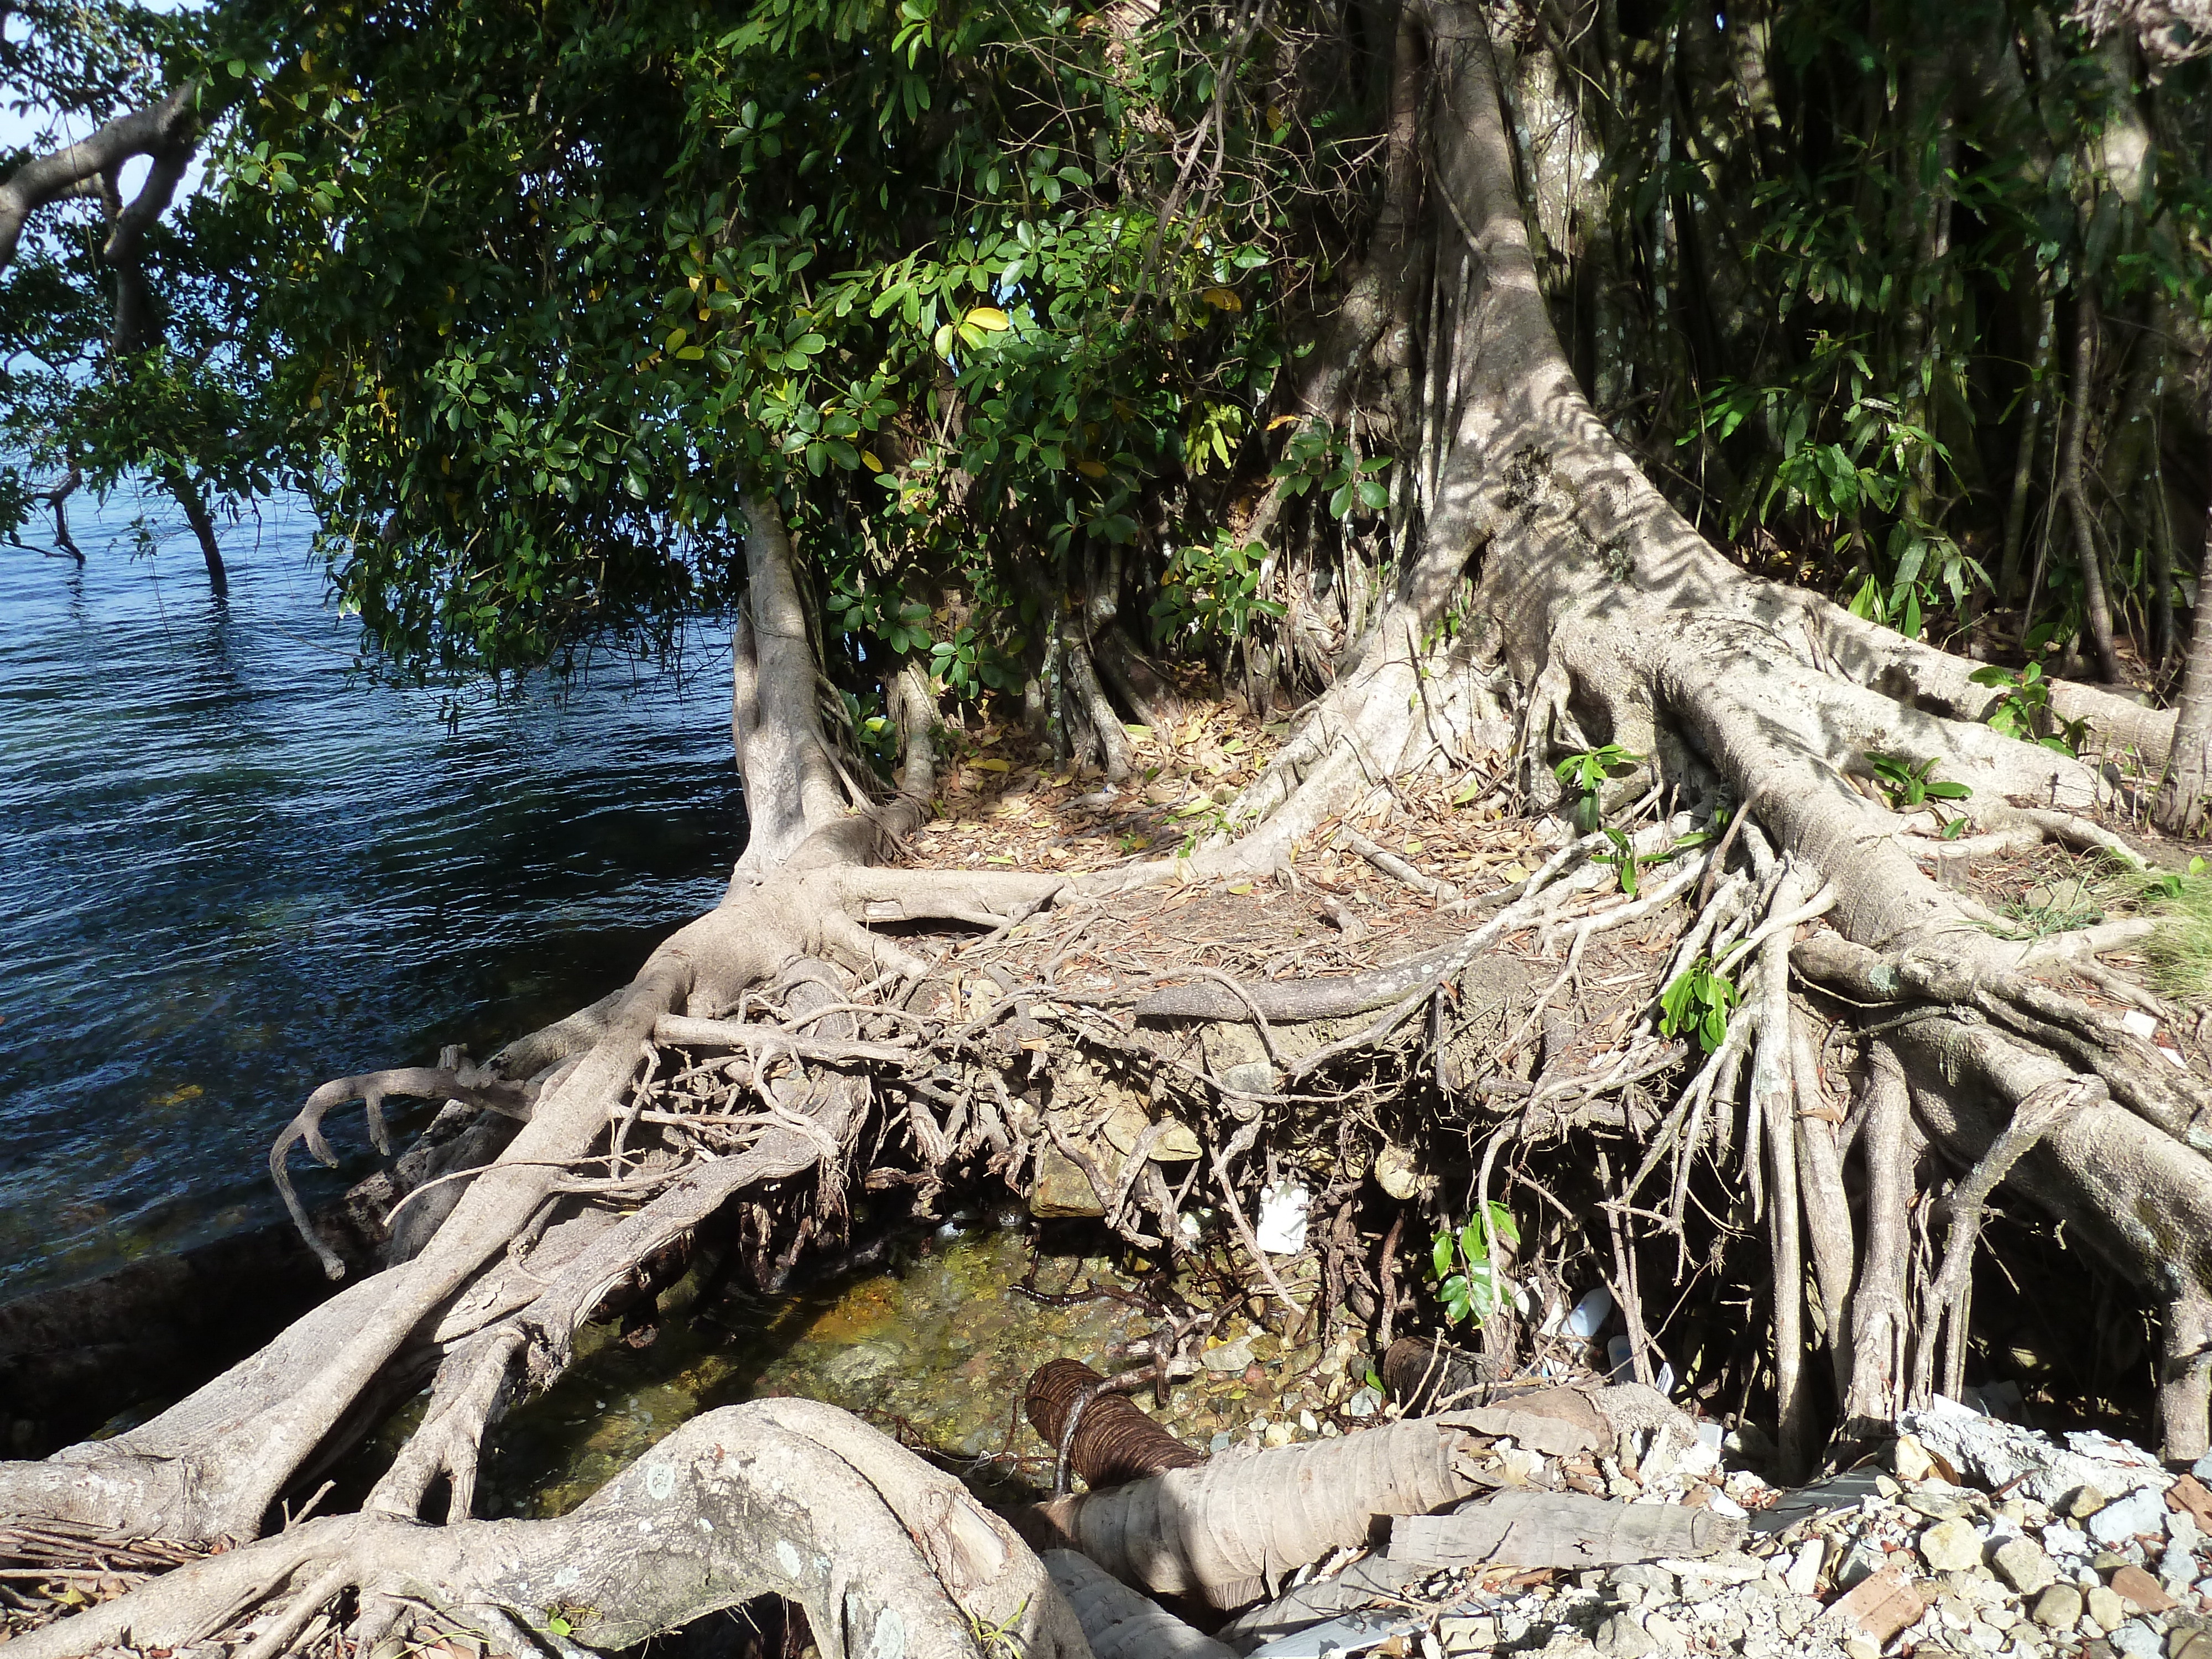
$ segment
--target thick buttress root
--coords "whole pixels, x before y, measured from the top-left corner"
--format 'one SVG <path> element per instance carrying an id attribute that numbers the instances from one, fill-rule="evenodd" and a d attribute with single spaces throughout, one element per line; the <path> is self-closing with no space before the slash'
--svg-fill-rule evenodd
<path id="1" fill-rule="evenodd" d="M 1628 1385 L 1592 1396 L 1565 1389 L 1525 1395 L 1503 1406 L 1407 1420 L 1346 1437 L 1175 1469 L 1124 1486 L 1038 1504 L 1015 1518 L 1033 1547 L 1076 1549 L 1121 1580 L 1154 1593 L 1198 1597 L 1224 1608 L 1255 1601 L 1280 1576 L 1334 1549 L 1366 1543 L 1376 1515 L 1425 1515 L 1465 1498 L 1482 1487 L 1473 1459 L 1492 1440 L 1506 1437 L 1547 1455 L 1612 1450 L 1617 1436 L 1611 1416 L 1657 1409 L 1653 1422 L 1677 1421 L 1686 1443 L 1694 1431 L 1647 1389 Z"/>
<path id="2" fill-rule="evenodd" d="M 956 1481 L 849 1415 L 813 1402 L 785 1400 L 723 1408 L 692 1420 L 569 1515 L 549 1522 L 464 1522 L 433 1529 L 372 1514 L 312 1521 L 262 1541 L 185 1566 L 127 1596 L 15 1639 L 21 1659 L 71 1659 L 112 1646 L 180 1648 L 220 1632 L 257 1633 L 256 1652 L 295 1649 L 342 1625 L 349 1591 L 359 1612 L 347 1634 L 367 1644 L 383 1638 L 411 1607 L 499 1637 L 495 1647 L 567 1651 L 562 1637 L 607 1652 L 767 1594 L 799 1604 L 825 1653 L 974 1659 L 981 1632 L 995 1632 L 1036 1659 L 1076 1659 L 1088 1652 L 1073 1615 L 1030 1551 Z"/>

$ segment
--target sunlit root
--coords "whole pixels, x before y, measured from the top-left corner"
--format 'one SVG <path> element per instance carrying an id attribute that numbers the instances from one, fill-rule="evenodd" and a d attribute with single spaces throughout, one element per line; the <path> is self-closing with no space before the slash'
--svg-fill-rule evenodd
<path id="1" fill-rule="evenodd" d="M 1612 1448 L 1616 1431 L 1600 1405 L 1576 1391 L 1559 1389 L 1517 1399 L 1508 1405 L 1399 1422 L 1328 1440 L 1241 1455 L 1224 1454 L 1200 1468 L 1176 1469 L 1126 1486 L 1038 1504 L 1018 1517 L 1025 1536 L 1042 1547 L 1076 1548 L 1121 1581 L 1155 1593 L 1194 1595 L 1222 1607 L 1242 1606 L 1277 1579 L 1335 1548 L 1364 1544 L 1376 1516 L 1422 1514 L 1464 1498 L 1478 1489 L 1471 1460 L 1491 1438 L 1510 1435 L 1522 1444 L 1553 1455 Z M 1658 1409 L 1650 1427 L 1674 1415 L 1649 1389 L 1635 1392 Z"/>
<path id="2" fill-rule="evenodd" d="M 1047 1550 L 1040 1557 L 1058 1590 L 1069 1603 L 1097 1659 L 1235 1659 L 1236 1650 L 1202 1633 L 1102 1571 L 1086 1557 L 1070 1550 Z"/>
<path id="3" fill-rule="evenodd" d="M 10 1643 L 11 1659 L 70 1659 L 120 1644 L 143 1650 L 304 1629 L 349 1589 L 360 1591 L 356 1638 L 379 1639 L 410 1605 L 473 1628 L 522 1626 L 547 1648 L 566 1652 L 565 1639 L 608 1652 L 767 1594 L 799 1603 L 824 1654 L 973 1659 L 992 1632 L 1036 1659 L 1087 1653 L 1076 1620 L 1033 1555 L 956 1481 L 849 1415 L 812 1401 L 771 1401 L 726 1408 L 695 1419 L 566 1516 L 544 1522 L 464 1522 L 434 1529 L 368 1514 L 310 1522 L 263 1541 L 203 1560 Z"/>
<path id="4" fill-rule="evenodd" d="M 452 1056 L 453 1062 L 435 1067 L 401 1067 L 333 1080 L 317 1088 L 273 1145 L 270 1156 L 270 1173 L 296 1227 L 333 1280 L 344 1277 L 344 1264 L 318 1234 L 289 1178 L 288 1164 L 290 1148 L 302 1141 L 325 1167 L 336 1167 L 339 1158 L 322 1133 L 322 1120 L 331 1110 L 357 1098 L 363 1103 L 371 1140 L 380 1153 L 389 1156 L 392 1149 L 382 1108 L 384 1100 L 393 1096 L 437 1100 L 453 1099 L 527 1121 L 532 1090 Z"/>

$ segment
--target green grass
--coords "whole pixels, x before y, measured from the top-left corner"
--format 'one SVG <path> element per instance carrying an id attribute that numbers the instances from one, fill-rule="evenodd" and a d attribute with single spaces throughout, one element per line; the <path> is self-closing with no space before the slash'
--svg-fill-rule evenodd
<path id="1" fill-rule="evenodd" d="M 2163 891 L 2152 908 L 2160 925 L 2147 946 L 2157 988 L 2169 996 L 2196 1000 L 2212 999 L 2212 874 L 2196 872 L 2160 878 Z"/>

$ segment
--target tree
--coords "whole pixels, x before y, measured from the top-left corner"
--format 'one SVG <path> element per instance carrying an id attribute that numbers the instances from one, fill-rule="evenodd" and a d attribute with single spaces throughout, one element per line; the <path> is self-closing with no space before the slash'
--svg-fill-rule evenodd
<path id="1" fill-rule="evenodd" d="M 0 1509 L 191 1540 L 249 1533 L 331 1446 L 434 1374 L 428 1412 L 360 1515 L 301 1527 L 26 1638 L 33 1656 L 173 1643 L 291 1582 L 279 1646 L 356 1587 L 356 1635 L 380 1638 L 411 1597 L 478 1617 L 518 1646 L 552 1634 L 608 1647 L 757 1592 L 805 1600 L 816 1632 L 859 1629 L 836 1585 L 778 1565 L 776 1539 L 913 1574 L 884 1600 L 954 1650 L 1010 1617 L 1045 1650 L 1066 1635 L 1028 1558 L 977 1511 L 955 1563 L 916 1518 L 938 1504 L 862 1435 L 757 1413 L 762 1457 L 870 1470 L 899 1526 L 775 1511 L 708 1421 L 554 1532 L 469 1521 L 478 1448 L 509 1400 L 557 1374 L 607 1291 L 743 1194 L 812 1172 L 825 1217 L 871 1112 L 903 1112 L 924 1183 L 981 1149 L 1047 1135 L 985 1028 L 876 1018 L 877 993 L 933 972 L 898 930 L 989 928 L 1151 882 L 1272 878 L 1395 775 L 1466 767 L 1478 732 L 1516 726 L 1519 789 L 1591 826 L 1443 955 L 1348 984 L 1174 988 L 1136 1012 L 1239 1031 L 1255 1071 L 1192 1069 L 1062 1010 L 1025 1041 L 1116 1054 L 1242 1158 L 1329 1066 L 1382 1066 L 1413 1099 L 1431 1085 L 1394 1035 L 1492 939 L 1544 921 L 1583 942 L 1687 899 L 1666 989 L 1735 976 L 1741 1005 L 1692 1063 L 1655 1008 L 1597 1082 L 1540 1074 L 1525 1106 L 1484 1120 L 1491 1160 L 1546 1108 L 1566 1133 L 1632 1139 L 1634 1192 L 1674 1155 L 1673 1215 L 1716 1134 L 1746 1150 L 1764 1185 L 1773 1398 L 1789 1458 L 1818 1450 L 1816 1358 L 1846 1437 L 1960 1379 L 1980 1207 L 1997 1185 L 2052 1216 L 2165 1312 L 2161 1426 L 2169 1457 L 2203 1453 L 2212 1206 L 2202 1080 L 2030 968 L 2091 974 L 2135 923 L 2021 946 L 1923 870 L 1938 854 L 2051 840 L 2142 858 L 2095 817 L 2159 774 L 2174 716 L 2051 673 L 2083 642 L 2106 677 L 2167 654 L 2179 556 L 2170 529 L 2204 441 L 2168 370 L 2205 325 L 2203 64 L 2031 7 L 1706 9 L 1234 8 L 1175 14 L 775 0 L 720 12 L 597 5 L 219 13 L 198 74 L 242 86 L 211 127 L 218 205 L 258 277 L 241 335 L 272 452 L 317 499 L 335 583 L 397 673 L 524 673 L 611 636 L 650 647 L 687 609 L 738 602 L 732 726 L 753 827 L 726 902 L 661 945 L 626 988 L 493 1057 L 337 1080 L 310 1098 L 273 1163 L 350 1099 L 418 1094 L 525 1123 L 413 1245 L 217 1383 L 131 1433 L 0 1471 Z M 1167 717 L 1171 653 L 1206 657 L 1258 703 L 1312 695 L 1278 757 L 1202 845 L 1097 876 L 911 869 L 878 861 L 929 808 L 941 718 L 988 694 L 1025 694 L 1072 754 L 1126 770 L 1124 716 Z M 689 1163 L 640 1120 L 664 1055 L 769 1052 L 769 1128 L 744 1149 Z M 679 1489 L 714 1534 L 708 1591 L 638 1594 L 637 1517 Z M 1836 1137 L 1806 997 L 1844 1017 L 1863 1131 Z M 1649 1124 L 1606 1100 L 1622 1078 L 1674 1065 L 1682 1091 Z M 1941 1260 L 1912 1261 L 1904 1218 L 1916 1192 L 1946 1206 Z M 1652 794 L 1727 832 L 1602 823 Z M 1588 916 L 1604 856 L 1654 866 Z M 1275 1035 L 1328 1013 L 1352 1032 L 1292 1054 Z M 1155 1243 L 1180 1237 L 1171 1194 L 1136 1195 Z M 1930 633 L 2019 655 L 2013 670 L 1940 649 Z M 573 1598 L 546 1592 L 554 1560 L 590 1577 Z M 412 1525 L 442 1485 L 448 1525 Z"/>

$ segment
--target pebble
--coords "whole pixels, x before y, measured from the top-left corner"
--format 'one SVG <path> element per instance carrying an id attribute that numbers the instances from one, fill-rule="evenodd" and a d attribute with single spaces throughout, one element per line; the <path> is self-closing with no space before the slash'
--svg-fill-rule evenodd
<path id="1" fill-rule="evenodd" d="M 2158 1634 L 2146 1623 L 2139 1620 L 2130 1620 L 2111 1632 L 2108 1638 L 2115 1651 L 2130 1656 L 2130 1659 L 2163 1659 L 2165 1644 Z"/>
<path id="2" fill-rule="evenodd" d="M 2000 1545 L 1993 1554 L 1992 1564 L 2004 1581 L 2022 1595 L 2033 1595 L 2054 1583 L 2057 1574 L 2049 1556 L 2038 1546 L 2025 1537 L 2014 1537 Z"/>
<path id="3" fill-rule="evenodd" d="M 2035 1622 L 2045 1628 L 2063 1632 L 2071 1631 L 2079 1622 L 2085 1608 L 2081 1593 L 2071 1585 L 2052 1584 L 2038 1598 L 2032 1615 Z"/>
<path id="4" fill-rule="evenodd" d="M 2089 1590 L 2086 1598 L 2087 1616 L 2104 1630 L 2112 1631 L 2126 1619 L 2124 1607 L 2119 1595 L 2108 1587 L 2100 1585 Z"/>
<path id="5" fill-rule="evenodd" d="M 2089 1518 L 2087 1530 L 2092 1539 L 2108 1546 L 2118 1546 L 2142 1534 L 2165 1535 L 2166 1510 L 2162 1492 L 2145 1487 L 2107 1504 Z"/>
<path id="6" fill-rule="evenodd" d="M 1971 1523 L 1962 1518 L 1941 1522 L 1923 1532 L 1918 1541 L 1919 1551 L 1932 1572 L 1966 1571 L 1979 1565 L 1982 1559 L 1982 1540 Z"/>

